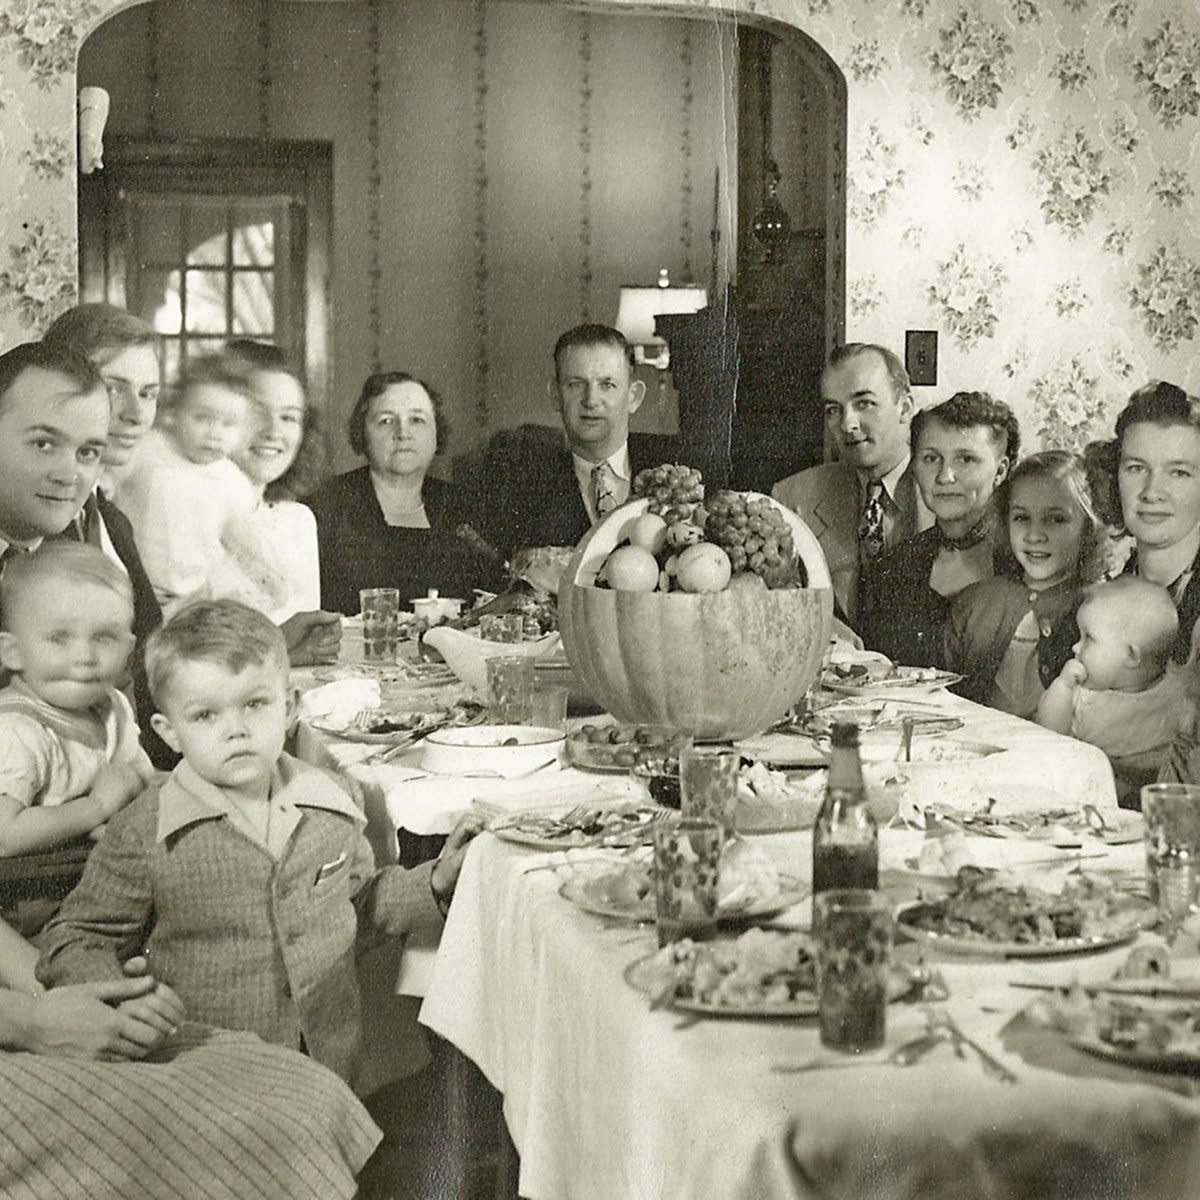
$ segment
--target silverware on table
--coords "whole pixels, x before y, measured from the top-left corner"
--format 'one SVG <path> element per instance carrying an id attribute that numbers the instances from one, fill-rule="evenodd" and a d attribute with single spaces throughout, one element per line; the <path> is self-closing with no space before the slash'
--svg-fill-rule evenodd
<path id="1" fill-rule="evenodd" d="M 929 1053 L 947 1040 L 942 1034 L 931 1030 L 896 1047 L 882 1058 L 876 1057 L 819 1055 L 807 1061 L 795 1064 L 774 1064 L 771 1071 L 777 1074 L 794 1074 L 820 1070 L 860 1067 L 898 1066 L 906 1067 L 915 1065 Z"/>

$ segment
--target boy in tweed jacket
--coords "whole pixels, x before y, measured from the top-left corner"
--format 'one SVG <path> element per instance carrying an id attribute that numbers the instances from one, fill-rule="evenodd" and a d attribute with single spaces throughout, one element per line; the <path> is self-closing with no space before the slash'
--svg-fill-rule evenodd
<path id="1" fill-rule="evenodd" d="M 146 666 L 156 705 L 154 728 L 184 759 L 161 783 L 153 785 L 111 821 L 79 884 L 45 933 L 37 977 L 49 985 L 122 977 L 122 960 L 145 952 L 155 977 L 168 982 L 184 1001 L 190 1018 L 211 1025 L 250 1030 L 269 1041 L 304 1050 L 346 1079 L 352 1079 L 359 1046 L 360 1021 L 355 959 L 359 923 L 394 936 L 441 923 L 468 844 L 479 825 L 469 818 L 459 824 L 438 861 L 409 870 L 392 865 L 376 871 L 358 807 L 335 777 L 282 753 L 295 701 L 288 686 L 286 645 L 278 629 L 260 614 L 234 601 L 216 600 L 187 604 L 150 640 Z"/>

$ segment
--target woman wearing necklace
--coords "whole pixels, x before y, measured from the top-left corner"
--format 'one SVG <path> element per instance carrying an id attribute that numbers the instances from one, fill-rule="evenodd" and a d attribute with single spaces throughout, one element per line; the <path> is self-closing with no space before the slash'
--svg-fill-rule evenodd
<path id="1" fill-rule="evenodd" d="M 1089 447 L 1088 456 L 1098 478 L 1093 481 L 1102 515 L 1131 535 L 1136 545 L 1124 569 L 1168 589 L 1179 611 L 1179 631 L 1172 658 L 1182 664 L 1197 658 L 1197 627 L 1200 614 L 1200 401 L 1169 382 L 1153 381 L 1136 390 L 1116 419 L 1114 441 Z"/>
<path id="2" fill-rule="evenodd" d="M 1009 407 L 983 392 L 961 392 L 936 407 L 919 411 L 912 420 L 913 471 L 923 500 L 935 517 L 935 525 L 882 555 L 865 573 L 861 584 L 860 631 L 867 646 L 904 665 L 938 667 L 944 666 L 944 629 L 952 599 L 962 588 L 994 576 L 1006 536 L 995 515 L 993 497 L 1019 452 L 1019 423 Z"/>
<path id="3" fill-rule="evenodd" d="M 335 477 L 307 498 L 317 520 L 320 548 L 321 601 L 324 608 L 352 615 L 360 610 L 359 590 L 374 587 L 398 587 L 403 603 L 424 595 L 432 588 L 449 597 L 469 597 L 473 587 L 489 583 L 495 571 L 454 533 L 465 518 L 454 487 L 427 474 L 436 455 L 444 449 L 448 433 L 441 398 L 429 385 L 402 371 L 374 373 L 366 380 L 348 421 L 349 446 L 368 460 L 366 465 Z"/>

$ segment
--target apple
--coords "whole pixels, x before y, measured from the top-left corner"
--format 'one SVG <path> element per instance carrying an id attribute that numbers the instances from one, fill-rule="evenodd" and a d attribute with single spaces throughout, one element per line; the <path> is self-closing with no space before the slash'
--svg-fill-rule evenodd
<path id="1" fill-rule="evenodd" d="M 710 542 L 700 542 L 682 551 L 678 557 L 677 580 L 679 587 L 684 591 L 694 593 L 704 593 L 721 591 L 730 583 L 732 567 L 728 554 L 720 547 Z"/>
<path id="2" fill-rule="evenodd" d="M 656 555 L 664 548 L 667 536 L 667 522 L 659 515 L 647 512 L 636 519 L 630 530 L 628 539 L 631 545 L 638 546 Z"/>
<path id="3" fill-rule="evenodd" d="M 609 555 L 604 566 L 604 574 L 610 588 L 617 590 L 644 591 L 654 591 L 659 582 L 659 567 L 654 555 L 643 547 L 632 545 L 622 545 Z"/>

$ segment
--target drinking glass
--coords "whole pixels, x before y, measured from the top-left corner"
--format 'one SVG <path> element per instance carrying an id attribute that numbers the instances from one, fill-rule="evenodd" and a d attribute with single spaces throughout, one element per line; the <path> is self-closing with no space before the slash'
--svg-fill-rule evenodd
<path id="1" fill-rule="evenodd" d="M 727 837 L 733 835 L 740 757 L 736 752 L 697 747 L 686 747 L 680 751 L 680 781 L 681 805 L 684 816 L 715 819 L 720 823 Z"/>
<path id="2" fill-rule="evenodd" d="M 363 657 L 368 662 L 395 662 L 397 653 L 400 598 L 398 588 L 372 588 L 359 591 L 363 631 Z"/>
<path id="3" fill-rule="evenodd" d="M 661 947 L 685 937 L 700 941 L 710 938 L 716 933 L 719 863 L 724 838 L 721 824 L 715 820 L 683 817 L 664 820 L 654 825 L 654 870 L 658 943 Z"/>
<path id="4" fill-rule="evenodd" d="M 537 684 L 533 690 L 531 709 L 531 724 L 538 727 L 560 730 L 564 727 L 567 715 L 568 689 L 560 685 Z"/>
<path id="5" fill-rule="evenodd" d="M 1200 855 L 1200 786 L 1180 783 L 1154 783 L 1141 787 L 1141 802 L 1144 822 L 1147 886 L 1151 901 L 1157 904 L 1161 915 L 1169 920 L 1184 918 L 1195 906 L 1197 879 L 1197 860 Z"/>
<path id="6" fill-rule="evenodd" d="M 531 719 L 535 678 L 535 659 L 525 656 L 499 656 L 486 658 L 487 694 L 491 722 L 495 724 L 529 724 Z"/>
<path id="7" fill-rule="evenodd" d="M 888 977 L 893 934 L 892 912 L 886 897 L 880 892 L 862 889 L 845 889 L 826 891 L 814 897 L 814 931 L 816 942 L 817 984 L 820 1036 L 823 1045 L 838 1050 L 858 1052 L 877 1048 L 884 1043 L 888 992 Z"/>
<path id="8" fill-rule="evenodd" d="M 480 633 L 482 640 L 509 644 L 522 642 L 524 619 L 521 613 L 506 613 L 502 614 L 485 614 L 480 619 Z"/>

